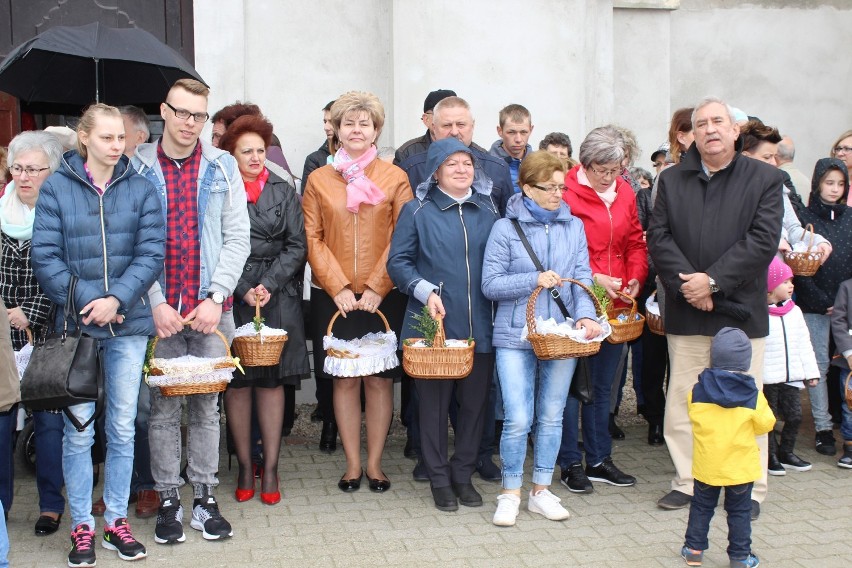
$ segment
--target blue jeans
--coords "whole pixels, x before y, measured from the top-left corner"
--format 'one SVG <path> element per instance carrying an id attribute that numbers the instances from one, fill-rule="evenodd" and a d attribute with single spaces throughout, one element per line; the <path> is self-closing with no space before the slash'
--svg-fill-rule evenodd
<path id="1" fill-rule="evenodd" d="M 842 420 L 840 430 L 841 436 L 845 442 L 852 442 L 852 411 L 846 403 L 846 373 L 841 373 L 840 382 L 840 393 L 842 413 Z M 850 388 L 852 388 L 852 382 L 850 382 Z"/>
<path id="2" fill-rule="evenodd" d="M 62 493 L 63 482 L 62 451 L 64 420 L 64 414 L 42 411 L 35 411 L 33 415 L 36 452 L 36 479 L 39 498 L 39 509 L 41 513 L 48 512 L 62 514 L 65 509 L 65 499 Z"/>
<path id="3" fill-rule="evenodd" d="M 16 429 L 17 409 L 17 405 L 14 405 L 9 411 L 0 413 L 0 501 L 7 512 L 11 509 L 13 497 L 14 475 L 14 451 L 13 442 Z"/>
<path id="4" fill-rule="evenodd" d="M 0 501 L 0 568 L 8 568 L 9 564 L 8 560 L 9 544 L 8 535 L 6 527 L 5 514 L 3 507 L 2 501 Z"/>
<path id="5" fill-rule="evenodd" d="M 612 443 L 608 427 L 610 408 L 610 397 L 616 372 L 623 348 L 622 344 L 614 344 L 604 341 L 598 354 L 588 358 L 592 378 L 594 399 L 592 403 L 582 406 L 582 418 L 583 440 L 587 466 L 598 466 L 605 459 L 611 456 Z M 566 468 L 572 464 L 582 462 L 582 455 L 579 449 L 579 431 L 578 422 L 580 415 L 580 402 L 573 397 L 568 397 L 564 412 L 562 426 L 562 438 L 557 461 L 561 468 Z"/>
<path id="6" fill-rule="evenodd" d="M 724 508 L 727 513 L 728 535 L 729 544 L 727 551 L 730 560 L 743 560 L 751 553 L 751 498 L 753 483 L 723 487 L 725 491 Z M 696 479 L 693 484 L 694 492 L 692 499 L 684 545 L 692 549 L 704 551 L 709 547 L 708 539 L 709 527 L 717 505 L 722 487 L 709 485 Z"/>
<path id="7" fill-rule="evenodd" d="M 127 506 L 133 463 L 136 408 L 148 336 L 122 336 L 99 339 L 101 360 L 104 372 L 105 398 L 105 430 L 107 445 L 104 473 L 105 522 L 111 526 L 117 518 L 127 517 Z M 91 514 L 93 473 L 91 455 L 91 447 L 94 441 L 94 425 L 90 424 L 83 432 L 79 432 L 65 416 L 65 431 L 63 443 L 62 463 L 73 528 L 85 523 L 94 528 L 94 520 Z M 95 403 L 86 403 L 69 407 L 74 415 L 83 423 L 95 413 Z"/>
<path id="8" fill-rule="evenodd" d="M 562 419 L 565 404 L 577 359 L 539 360 L 531 349 L 496 348 L 496 350 L 496 362 L 503 400 L 504 424 L 500 442 L 503 482 L 504 489 L 520 489 L 523 481 L 523 469 L 527 448 L 527 437 L 535 420 L 535 436 L 532 483 L 549 487 L 562 437 Z"/>
<path id="9" fill-rule="evenodd" d="M 141 381 L 140 385 L 135 424 L 134 463 L 130 489 L 131 495 L 140 491 L 153 489 L 154 482 L 151 472 L 151 466 L 148 429 L 151 410 L 150 389 L 145 381 Z"/>
<path id="10" fill-rule="evenodd" d="M 817 386 L 807 387 L 816 431 L 831 431 L 833 426 L 831 416 L 829 412 L 828 391 L 826 381 L 826 376 L 830 361 L 829 353 L 830 315 L 805 313 L 804 318 L 809 331 L 811 341 L 820 374 Z"/>

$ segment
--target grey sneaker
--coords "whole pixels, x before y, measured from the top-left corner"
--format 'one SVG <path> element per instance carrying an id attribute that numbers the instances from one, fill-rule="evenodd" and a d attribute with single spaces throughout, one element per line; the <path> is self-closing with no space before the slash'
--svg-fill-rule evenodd
<path id="1" fill-rule="evenodd" d="M 676 490 L 673 490 L 657 501 L 657 506 L 662 509 L 671 510 L 681 509 L 687 507 L 691 502 L 692 496 Z"/>
<path id="2" fill-rule="evenodd" d="M 191 524 L 192 529 L 201 531 L 204 539 L 209 540 L 214 540 L 232 537 L 233 533 L 231 525 L 222 517 L 219 511 L 217 502 L 213 496 L 208 494 L 202 498 L 194 500 Z"/>

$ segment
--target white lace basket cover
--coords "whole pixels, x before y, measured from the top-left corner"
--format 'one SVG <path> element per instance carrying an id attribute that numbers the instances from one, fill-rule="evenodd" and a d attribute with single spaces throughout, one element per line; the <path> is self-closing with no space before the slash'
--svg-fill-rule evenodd
<path id="1" fill-rule="evenodd" d="M 373 375 L 393 368 L 399 365 L 399 360 L 397 354 L 397 337 L 393 331 L 369 333 L 359 339 L 345 340 L 337 338 L 332 335 L 326 335 L 323 339 L 323 347 L 327 352 L 323 368 L 325 373 L 339 377 L 356 377 Z"/>

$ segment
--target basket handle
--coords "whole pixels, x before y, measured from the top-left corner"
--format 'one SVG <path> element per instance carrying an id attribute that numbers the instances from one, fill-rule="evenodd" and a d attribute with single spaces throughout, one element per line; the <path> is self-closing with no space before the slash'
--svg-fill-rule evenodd
<path id="1" fill-rule="evenodd" d="M 848 391 L 850 390 L 850 380 L 852 380 L 852 371 L 850 371 L 847 376 L 845 382 L 845 390 Z"/>
<path id="2" fill-rule="evenodd" d="M 616 291 L 616 295 L 628 301 L 630 304 L 629 321 L 633 322 L 637 309 L 637 303 L 635 299 L 631 296 L 620 291 Z"/>
<path id="3" fill-rule="evenodd" d="M 808 247 L 808 252 L 810 252 L 813 247 L 813 245 L 815 237 L 814 228 L 812 224 L 808 223 L 805 227 L 805 229 L 806 233 L 810 232 L 810 237 Z"/>
<path id="4" fill-rule="evenodd" d="M 435 318 L 434 318 L 437 322 L 437 328 L 433 343 L 433 348 L 443 348 L 445 344 L 446 337 L 443 322 L 444 317 L 440 314 L 436 314 Z"/>
<path id="5" fill-rule="evenodd" d="M 225 347 L 227 357 L 230 358 L 232 357 L 230 346 L 226 338 L 222 332 L 215 328 L 214 333 L 217 334 L 222 341 Z M 154 337 L 151 349 L 152 359 L 155 352 L 157 344 L 159 340 L 159 336 L 158 335 Z M 183 327 L 190 326 L 193 320 L 183 321 Z"/>
<path id="6" fill-rule="evenodd" d="M 331 319 L 327 327 L 326 335 L 328 336 L 332 335 L 332 328 L 334 323 L 337 319 L 342 313 L 340 310 L 337 310 Z M 375 313 L 380 316 L 381 319 L 385 326 L 385 331 L 390 333 L 391 329 L 387 320 L 383 313 L 378 309 L 376 309 Z"/>
<path id="7" fill-rule="evenodd" d="M 544 288 L 538 285 L 531 294 L 527 303 L 526 318 L 527 320 L 528 334 L 535 333 L 535 304 L 540 293 Z M 583 283 L 577 280 L 569 278 L 562 278 L 559 283 L 568 282 L 580 286 L 591 298 L 595 307 L 597 316 L 603 315 L 603 310 L 597 298 L 589 287 Z"/>

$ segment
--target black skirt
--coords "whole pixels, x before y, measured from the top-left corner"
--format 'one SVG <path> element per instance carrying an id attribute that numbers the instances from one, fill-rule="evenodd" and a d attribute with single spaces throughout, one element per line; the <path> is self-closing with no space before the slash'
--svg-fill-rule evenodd
<path id="1" fill-rule="evenodd" d="M 322 346 L 324 337 L 327 333 L 328 323 L 338 310 L 332 298 L 323 289 L 311 287 L 311 308 L 314 372 L 318 378 L 340 378 L 323 372 L 326 353 Z M 347 340 L 361 337 L 371 332 L 384 331 L 384 325 L 379 316 L 362 310 L 357 310 L 348 313 L 346 318 L 338 317 L 333 326 L 334 337 Z M 379 305 L 379 309 L 388 321 L 391 328 L 399 338 L 408 298 L 396 289 L 392 289 Z M 376 375 L 380 377 L 396 379 L 401 377 L 401 365 Z M 356 300 L 360 299 L 360 295 L 356 295 Z"/>

